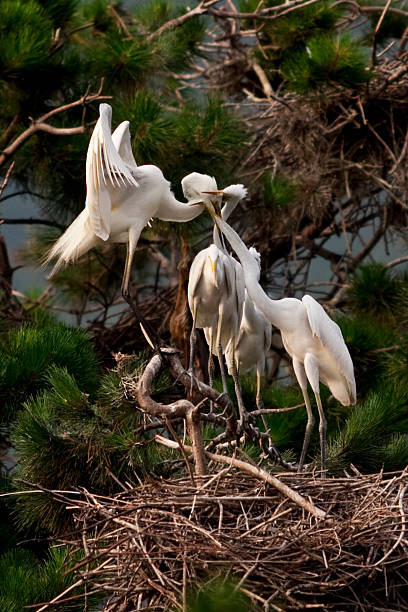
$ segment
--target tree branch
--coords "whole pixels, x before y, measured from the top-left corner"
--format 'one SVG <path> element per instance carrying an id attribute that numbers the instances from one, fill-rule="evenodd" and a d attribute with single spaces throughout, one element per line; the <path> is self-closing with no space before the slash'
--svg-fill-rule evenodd
<path id="1" fill-rule="evenodd" d="M 36 133 L 40 131 L 44 131 L 56 135 L 69 135 L 85 133 L 87 129 L 83 121 L 81 126 L 70 128 L 57 128 L 46 123 L 47 120 L 56 115 L 78 106 L 84 106 L 97 100 L 112 98 L 109 96 L 102 96 L 101 93 L 103 85 L 103 80 L 102 78 L 100 89 L 94 94 L 85 94 L 79 99 L 71 103 L 56 108 L 37 119 L 32 121 L 32 125 L 23 132 L 8 146 L 0 153 L 0 167 L 30 138 Z"/>

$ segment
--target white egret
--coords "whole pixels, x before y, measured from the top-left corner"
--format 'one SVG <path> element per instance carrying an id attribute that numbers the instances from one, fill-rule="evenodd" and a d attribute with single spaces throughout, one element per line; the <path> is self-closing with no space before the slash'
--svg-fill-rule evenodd
<path id="1" fill-rule="evenodd" d="M 212 381 L 212 354 L 216 354 L 219 360 L 224 392 L 226 391 L 226 385 L 222 354 L 230 342 L 234 343 L 239 330 L 239 326 L 242 315 L 245 288 L 241 265 L 225 251 L 217 228 L 214 228 L 213 244 L 199 252 L 193 261 L 190 269 L 188 291 L 188 300 L 193 319 L 190 354 L 190 371 L 192 371 L 192 364 L 195 340 L 195 331 L 196 327 L 203 328 L 209 348 L 209 369 L 210 385 Z M 215 181 L 212 177 L 208 177 L 208 185 L 201 184 L 201 193 L 190 193 L 189 197 L 194 196 L 204 198 L 211 194 L 211 203 L 218 210 L 221 195 L 228 200 L 221 213 L 227 219 L 238 203 L 246 194 L 246 190 L 240 185 L 231 185 L 222 191 L 218 190 Z M 239 388 L 236 384 L 237 397 L 241 418 L 243 415 L 243 403 Z M 233 377 L 236 383 L 237 377 Z"/>
<path id="2" fill-rule="evenodd" d="M 197 199 L 187 203 L 179 202 L 172 193 L 170 185 L 159 168 L 153 165 L 137 166 L 132 152 L 128 120 L 122 122 L 112 135 L 111 130 L 112 108 L 104 102 L 99 108 L 100 114 L 89 143 L 86 161 L 86 177 L 87 195 L 84 209 L 51 248 L 46 257 L 45 263 L 57 259 L 50 276 L 56 273 L 61 267 L 74 261 L 92 248 L 105 242 L 127 243 L 127 254 L 122 283 L 122 294 L 130 302 L 129 283 L 132 261 L 141 232 L 152 217 L 167 221 L 185 222 L 196 218 L 203 210 L 202 206 L 193 207 L 189 204 L 198 204 Z M 188 190 L 196 177 L 195 173 L 183 179 L 184 187 Z"/>
<path id="3" fill-rule="evenodd" d="M 302 470 L 314 422 L 314 418 L 307 390 L 308 380 L 315 396 L 320 419 L 319 427 L 321 448 L 321 469 L 324 476 L 326 468 L 326 421 L 320 396 L 319 380 L 323 382 L 330 390 L 334 397 L 344 405 L 356 404 L 356 389 L 353 364 L 339 326 L 329 317 L 323 308 L 312 296 L 306 295 L 301 300 L 294 298 L 285 298 L 278 300 L 272 300 L 267 296 L 258 282 L 259 274 L 258 265 L 239 236 L 220 216 L 210 204 L 207 208 L 239 257 L 244 271 L 246 288 L 250 297 L 257 308 L 273 325 L 280 329 L 284 346 L 292 360 L 295 375 L 302 391 L 308 416 L 304 441 L 299 464 L 299 471 Z"/>
<path id="4" fill-rule="evenodd" d="M 270 348 L 272 339 L 272 325 L 257 309 L 248 294 L 247 288 L 245 291 L 245 298 L 242 316 L 238 335 L 234 347 L 231 343 L 226 347 L 225 355 L 228 367 L 228 372 L 232 375 L 234 359 L 238 375 L 248 372 L 255 367 L 256 369 L 257 380 L 256 403 L 259 410 L 263 409 L 263 404 L 261 394 L 261 379 L 264 374 L 265 369 L 266 355 Z M 258 281 L 260 276 L 260 254 L 252 247 L 248 250 L 258 265 Z"/>

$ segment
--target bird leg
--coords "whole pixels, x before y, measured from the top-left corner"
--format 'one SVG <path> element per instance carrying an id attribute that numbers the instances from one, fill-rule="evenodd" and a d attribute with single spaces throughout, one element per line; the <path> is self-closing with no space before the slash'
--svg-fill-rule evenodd
<path id="1" fill-rule="evenodd" d="M 196 330 L 194 322 L 190 334 L 190 349 L 189 364 L 188 373 L 190 377 L 190 397 L 192 397 L 193 391 L 194 374 L 193 373 L 193 363 L 196 341 Z"/>
<path id="2" fill-rule="evenodd" d="M 256 403 L 257 409 L 261 411 L 263 410 L 264 410 L 264 405 L 263 400 L 261 394 L 261 372 L 259 367 L 257 367 L 257 384 L 256 399 Z M 267 426 L 264 414 L 261 412 L 261 416 L 263 424 L 265 428 L 265 432 L 269 434 L 269 429 Z"/>
<path id="3" fill-rule="evenodd" d="M 221 334 L 222 322 L 223 316 L 221 311 L 218 317 L 216 339 L 217 355 L 219 363 L 220 370 L 223 389 L 224 393 L 228 394 L 228 391 L 226 379 L 226 374 L 224 365 L 223 352 L 221 342 Z"/>
<path id="4" fill-rule="evenodd" d="M 307 412 L 307 417 L 308 417 L 300 460 L 298 467 L 298 472 L 302 471 L 306 455 L 315 421 L 310 402 L 307 390 L 308 381 L 304 364 L 295 357 L 294 356 L 292 362 L 296 378 L 302 391 L 303 396 Z"/>
<path id="5" fill-rule="evenodd" d="M 140 232 L 137 233 L 131 232 L 132 228 L 129 231 L 129 239 L 127 245 L 127 253 L 121 289 L 123 297 L 132 310 L 141 327 L 142 332 L 148 342 L 153 349 L 160 353 L 160 345 L 161 341 L 157 335 L 143 315 L 130 293 L 129 285 L 131 268 L 133 258 Z"/>
<path id="6" fill-rule="evenodd" d="M 214 329 L 210 328 L 210 341 L 208 361 L 208 371 L 209 385 L 212 389 L 213 387 L 213 377 L 214 371 L 213 348 L 213 330 Z M 213 401 L 210 401 L 210 412 L 214 412 L 214 405 Z"/>
<path id="7" fill-rule="evenodd" d="M 190 396 L 192 399 L 193 391 L 194 376 L 193 369 L 193 365 L 195 349 L 197 337 L 196 333 L 196 329 L 197 307 L 194 311 L 192 327 L 190 335 L 190 347 L 189 366 L 188 373 L 190 376 Z"/>
<path id="8" fill-rule="evenodd" d="M 320 438 L 321 452 L 321 474 L 322 478 L 326 478 L 326 437 L 327 423 L 325 415 L 323 409 L 319 392 L 315 392 L 315 395 L 320 418 L 319 427 Z"/>
<path id="9" fill-rule="evenodd" d="M 217 355 L 219 363 L 220 370 L 223 389 L 223 393 L 224 393 L 228 394 L 228 390 L 227 385 L 225 368 L 224 363 L 224 358 L 221 344 L 220 342 L 217 346 Z"/>
<path id="10" fill-rule="evenodd" d="M 313 414 L 307 390 L 307 388 L 302 388 L 302 392 L 306 407 L 308 419 L 307 422 L 302 450 L 298 468 L 298 472 L 303 471 L 303 467 L 306 455 L 310 440 L 311 435 L 315 422 L 315 418 Z"/>
<path id="11" fill-rule="evenodd" d="M 248 416 L 243 400 L 242 395 L 242 389 L 240 384 L 238 372 L 235 359 L 235 347 L 233 347 L 232 358 L 231 371 L 235 389 L 239 412 L 240 417 L 239 421 L 239 425 L 244 426 L 247 420 Z"/>

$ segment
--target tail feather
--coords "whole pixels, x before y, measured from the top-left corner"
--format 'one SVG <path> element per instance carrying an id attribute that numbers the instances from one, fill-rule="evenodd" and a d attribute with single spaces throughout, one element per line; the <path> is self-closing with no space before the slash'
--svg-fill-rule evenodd
<path id="1" fill-rule="evenodd" d="M 80 214 L 53 245 L 46 254 L 42 264 L 44 268 L 49 263 L 56 258 L 56 262 L 48 278 L 53 276 L 63 267 L 73 262 L 97 244 L 98 240 L 91 228 L 89 221 L 89 216 L 87 211 L 83 210 Z"/>

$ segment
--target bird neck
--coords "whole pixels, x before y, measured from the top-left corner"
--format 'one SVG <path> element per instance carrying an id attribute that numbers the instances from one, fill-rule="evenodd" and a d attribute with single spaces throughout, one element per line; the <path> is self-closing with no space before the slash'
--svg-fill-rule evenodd
<path id="1" fill-rule="evenodd" d="M 232 213 L 238 204 L 239 198 L 231 197 L 223 207 L 222 206 L 221 212 L 222 220 L 227 221 L 229 217 Z M 226 252 L 225 244 L 222 236 L 217 226 L 214 223 L 213 234 L 213 241 L 216 246 L 223 251 Z"/>
<path id="2" fill-rule="evenodd" d="M 246 289 L 250 298 L 256 307 L 267 320 L 280 329 L 286 329 L 289 323 L 286 308 L 282 308 L 282 301 L 278 300 L 274 301 L 267 296 L 258 281 L 259 273 L 259 268 L 258 264 L 244 243 L 235 231 L 222 219 L 217 219 L 218 225 L 232 246 L 239 258 L 243 269 L 245 280 Z"/>

